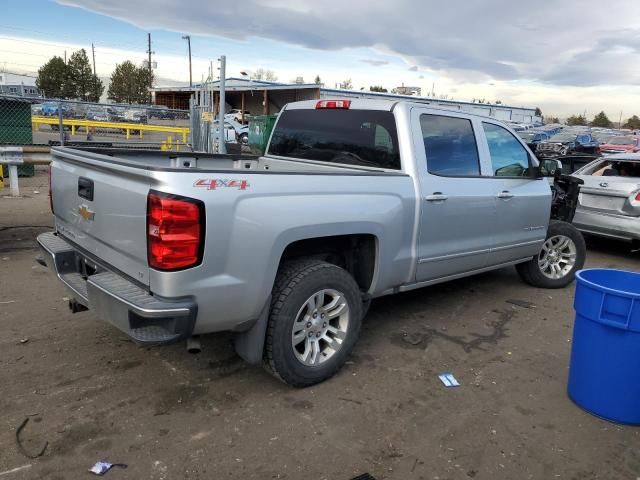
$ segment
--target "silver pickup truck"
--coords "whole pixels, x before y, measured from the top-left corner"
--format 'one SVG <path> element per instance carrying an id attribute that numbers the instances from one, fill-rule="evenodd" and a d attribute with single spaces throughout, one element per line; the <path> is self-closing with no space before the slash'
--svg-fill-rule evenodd
<path id="1" fill-rule="evenodd" d="M 54 148 L 51 169 L 51 202 L 56 232 L 39 235 L 42 258 L 69 290 L 73 312 L 90 309 L 141 344 L 164 344 L 211 332 L 233 331 L 236 351 L 250 363 L 262 363 L 280 379 L 295 386 L 311 385 L 332 376 L 344 363 L 358 336 L 360 326 L 371 299 L 515 264 L 523 280 L 536 287 L 555 288 L 567 286 L 585 260 L 585 244 L 579 232 L 566 222 L 552 220 L 552 193 L 549 183 L 540 177 L 538 163 L 526 145 L 508 127 L 494 119 L 407 102 L 359 100 L 324 100 L 290 103 L 281 112 L 264 157 L 247 157 L 190 153 Z"/>

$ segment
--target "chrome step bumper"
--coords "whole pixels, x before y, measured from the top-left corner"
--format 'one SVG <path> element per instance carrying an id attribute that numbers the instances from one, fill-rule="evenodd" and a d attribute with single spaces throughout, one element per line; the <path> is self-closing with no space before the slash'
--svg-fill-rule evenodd
<path id="1" fill-rule="evenodd" d="M 147 345 L 172 343 L 191 336 L 197 313 L 197 305 L 191 299 L 166 299 L 155 296 L 143 288 L 124 277 L 108 270 L 99 268 L 89 276 L 82 272 L 83 255 L 71 244 L 53 232 L 47 232 L 38 236 L 37 240 L 43 255 L 42 259 L 48 268 L 54 271 L 75 301 L 94 311 L 98 317 L 112 324 L 127 334 L 136 342 Z"/>

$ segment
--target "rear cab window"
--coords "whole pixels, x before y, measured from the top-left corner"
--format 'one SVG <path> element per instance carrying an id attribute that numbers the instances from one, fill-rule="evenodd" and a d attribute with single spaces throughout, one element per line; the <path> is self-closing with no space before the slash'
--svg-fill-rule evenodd
<path id="1" fill-rule="evenodd" d="M 366 167 L 400 170 L 401 166 L 395 117 L 391 111 L 344 109 L 302 109 L 298 110 L 285 110 L 281 113 L 272 135 L 267 154 L 276 156 Z"/>
<path id="2" fill-rule="evenodd" d="M 433 114 L 421 114 L 420 123 L 427 162 L 427 168 L 429 173 L 440 176 L 461 177 L 480 176 L 480 164 L 476 141 L 471 121 L 467 119 Z"/>

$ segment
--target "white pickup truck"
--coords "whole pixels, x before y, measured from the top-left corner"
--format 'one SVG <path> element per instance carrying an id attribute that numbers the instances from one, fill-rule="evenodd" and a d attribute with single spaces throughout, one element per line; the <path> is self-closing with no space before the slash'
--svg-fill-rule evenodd
<path id="1" fill-rule="evenodd" d="M 216 331 L 233 330 L 237 352 L 250 363 L 263 363 L 274 375 L 294 386 L 312 385 L 333 375 L 344 363 L 358 337 L 361 322 L 371 299 L 515 264 L 523 279 L 536 287 L 558 288 L 569 284 L 585 259 L 585 244 L 578 230 L 561 220 L 573 215 L 573 208 L 551 203 L 554 198 L 562 203 L 568 195 L 553 193 L 548 182 L 540 177 L 537 159 L 513 131 L 497 120 L 417 103 L 362 100 L 321 100 L 288 104 L 281 112 L 264 157 L 249 157 L 190 153 L 54 148 L 51 169 L 51 199 L 56 231 L 39 236 L 43 259 L 69 291 L 73 311 L 90 309 L 140 343 L 162 344 Z"/>

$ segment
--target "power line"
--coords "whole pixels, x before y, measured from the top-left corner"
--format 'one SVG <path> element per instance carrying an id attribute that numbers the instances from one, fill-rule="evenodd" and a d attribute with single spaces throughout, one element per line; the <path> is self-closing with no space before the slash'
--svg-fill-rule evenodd
<path id="1" fill-rule="evenodd" d="M 17 27 L 6 25 L 0 24 L 0 29 L 16 30 L 21 31 L 43 35 L 68 38 L 74 44 L 80 44 L 84 42 L 89 43 L 92 41 L 88 38 L 84 38 L 78 41 L 77 36 L 73 36 L 56 31 L 49 32 L 37 30 L 21 27 Z M 130 48 L 130 44 L 122 43 L 110 43 L 115 48 L 122 48 L 126 49 Z M 51 42 L 46 41 L 47 44 Z"/>

